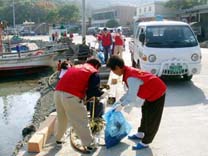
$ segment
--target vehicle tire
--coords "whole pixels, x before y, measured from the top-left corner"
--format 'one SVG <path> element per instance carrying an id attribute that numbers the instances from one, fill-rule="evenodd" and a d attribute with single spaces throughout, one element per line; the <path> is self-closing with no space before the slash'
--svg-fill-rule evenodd
<path id="1" fill-rule="evenodd" d="M 136 68 L 136 62 L 134 60 L 132 52 L 131 51 L 131 55 L 132 67 Z"/>
<path id="2" fill-rule="evenodd" d="M 136 63 L 133 59 L 132 62 L 132 67 L 136 68 Z"/>
<path id="3" fill-rule="evenodd" d="M 192 79 L 193 75 L 189 75 L 185 74 L 187 75 L 183 75 L 183 80 L 188 81 L 190 81 Z"/>
<path id="4" fill-rule="evenodd" d="M 137 68 L 141 69 L 140 62 L 141 61 L 137 60 L 136 68 Z"/>

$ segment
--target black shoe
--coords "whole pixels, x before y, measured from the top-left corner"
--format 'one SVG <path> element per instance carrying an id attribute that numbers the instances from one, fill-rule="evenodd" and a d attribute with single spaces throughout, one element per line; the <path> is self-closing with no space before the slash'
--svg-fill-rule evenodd
<path id="1" fill-rule="evenodd" d="M 63 147 L 61 146 L 65 143 L 62 141 L 56 141 L 56 147 Z"/>
<path id="2" fill-rule="evenodd" d="M 95 152 L 97 149 L 97 147 L 93 146 L 85 146 L 85 150 L 84 153 L 89 154 Z"/>

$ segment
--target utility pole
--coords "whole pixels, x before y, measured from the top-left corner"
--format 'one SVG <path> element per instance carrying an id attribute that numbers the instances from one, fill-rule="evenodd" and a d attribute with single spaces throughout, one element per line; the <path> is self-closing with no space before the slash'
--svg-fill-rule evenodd
<path id="1" fill-rule="evenodd" d="M 85 11 L 85 0 L 82 0 L 82 44 L 85 45 L 86 43 L 86 23 L 85 16 L 86 18 Z"/>
<path id="2" fill-rule="evenodd" d="M 0 54 L 4 53 L 3 52 L 3 47 L 2 36 L 3 32 L 2 34 L 3 30 L 3 23 L 4 22 L 0 21 Z M 3 56 L 2 55 L 2 57 L 3 57 Z"/>
<path id="3" fill-rule="evenodd" d="M 14 0 L 13 1 L 13 26 L 16 34 L 16 29 L 15 16 L 15 9 Z"/>

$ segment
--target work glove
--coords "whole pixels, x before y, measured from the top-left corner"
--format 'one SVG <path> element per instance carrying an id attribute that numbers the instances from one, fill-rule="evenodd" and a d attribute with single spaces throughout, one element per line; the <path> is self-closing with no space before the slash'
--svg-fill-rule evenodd
<path id="1" fill-rule="evenodd" d="M 119 106 L 118 104 L 116 108 L 115 106 L 115 111 L 120 112 L 123 108 L 124 107 L 120 104 Z"/>
<path id="2" fill-rule="evenodd" d="M 116 102 L 115 102 L 112 107 L 116 110 L 114 111 L 118 111 L 118 112 L 122 110 L 123 108 L 123 106 L 122 106 L 120 101 Z"/>
<path id="3" fill-rule="evenodd" d="M 107 97 L 108 95 L 109 97 L 109 93 L 106 89 L 102 89 L 103 93 L 100 98 L 102 99 Z"/>

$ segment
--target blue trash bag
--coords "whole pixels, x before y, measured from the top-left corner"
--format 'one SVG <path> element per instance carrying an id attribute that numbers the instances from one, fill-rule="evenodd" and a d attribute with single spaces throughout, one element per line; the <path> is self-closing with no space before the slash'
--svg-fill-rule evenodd
<path id="1" fill-rule="evenodd" d="M 104 52 L 99 51 L 97 54 L 97 56 L 101 62 L 101 64 L 105 64 L 105 59 L 104 61 L 105 57 L 103 53 Z"/>
<path id="2" fill-rule="evenodd" d="M 105 135 L 105 140 L 106 148 L 110 148 L 118 144 L 122 139 L 128 135 L 131 129 L 131 126 L 126 120 L 122 113 L 120 112 L 115 111 L 115 109 L 112 109 L 103 115 L 103 117 L 106 122 Z"/>
<path id="3" fill-rule="evenodd" d="M 103 52 L 103 47 L 101 43 L 100 42 L 98 49 L 98 50 Z"/>

